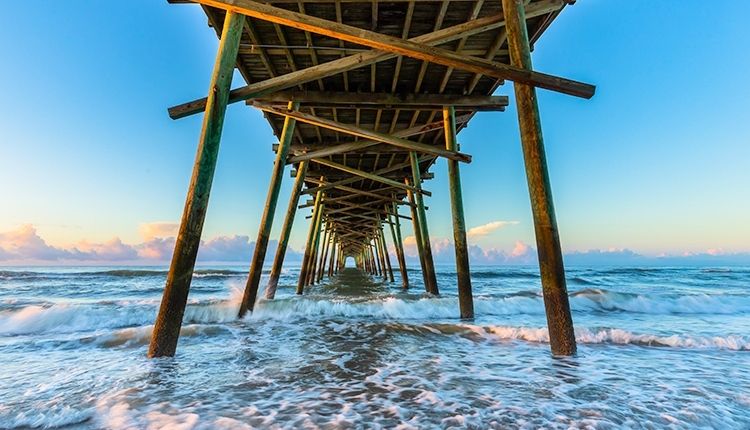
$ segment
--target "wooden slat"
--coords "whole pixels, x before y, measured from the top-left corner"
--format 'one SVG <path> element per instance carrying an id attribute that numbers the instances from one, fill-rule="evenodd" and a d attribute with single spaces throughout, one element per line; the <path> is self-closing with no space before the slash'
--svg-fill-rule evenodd
<path id="1" fill-rule="evenodd" d="M 594 95 L 595 86 L 568 79 L 479 58 L 466 56 L 444 49 L 386 35 L 340 23 L 295 12 L 250 0 L 195 0 L 200 3 L 271 22 L 366 46 L 377 49 L 475 73 L 479 73 L 501 79 L 507 79 L 517 82 L 584 98 L 590 98 Z"/>
<path id="2" fill-rule="evenodd" d="M 229 103 L 234 103 L 261 96 L 306 82 L 334 75 L 368 65 L 374 62 L 383 61 L 396 57 L 396 54 L 373 49 L 372 50 L 356 54 L 263 81 L 254 83 L 231 91 Z M 409 39 L 410 41 L 422 44 L 436 45 L 472 35 L 499 28 L 505 25 L 502 14 L 498 14 L 463 23 Z M 205 108 L 205 98 L 201 98 L 169 108 L 168 112 L 171 119 L 178 119 L 202 112 Z M 533 17 L 549 13 L 562 7 L 562 0 L 547 0 L 534 3 L 527 8 L 527 17 Z"/>

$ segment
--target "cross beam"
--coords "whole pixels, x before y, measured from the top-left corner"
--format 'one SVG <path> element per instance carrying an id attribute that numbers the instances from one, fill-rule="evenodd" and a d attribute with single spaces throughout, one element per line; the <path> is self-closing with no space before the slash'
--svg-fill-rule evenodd
<path id="1" fill-rule="evenodd" d="M 461 95 L 435 94 L 404 94 L 382 93 L 362 93 L 327 91 L 313 91 L 285 90 L 255 99 L 260 102 L 285 106 L 291 101 L 297 102 L 304 107 L 323 108 L 344 107 L 379 108 L 393 108 L 423 110 L 442 110 L 443 106 L 454 106 L 456 110 L 489 111 L 504 111 L 509 102 L 507 96 Z M 253 103 L 249 100 L 248 105 Z"/>
<path id="2" fill-rule="evenodd" d="M 288 163 L 295 163 L 316 158 L 324 157 L 341 153 L 353 151 L 359 151 L 368 147 L 378 145 L 382 145 L 380 141 L 372 140 L 351 142 L 329 146 L 324 148 L 288 158 Z M 442 121 L 438 121 L 401 130 L 391 134 L 392 137 L 403 138 L 429 132 L 442 127 Z M 468 114 L 457 118 L 457 122 L 465 123 L 471 119 L 472 115 Z M 402 147 L 391 147 L 397 150 L 402 150 Z"/>
<path id="3" fill-rule="evenodd" d="M 259 82 L 254 83 L 231 91 L 229 97 L 229 104 L 259 97 L 304 83 L 320 79 L 397 57 L 398 55 L 376 49 L 351 55 L 346 57 L 289 73 Z M 476 34 L 503 27 L 505 22 L 501 13 L 463 23 L 416 37 L 408 40 L 413 42 L 430 45 L 438 45 Z M 170 118 L 177 119 L 200 113 L 205 110 L 207 97 L 205 97 L 168 108 Z M 526 8 L 527 19 L 559 10 L 563 5 L 563 0 L 549 0 L 533 3 Z"/>
<path id="4" fill-rule="evenodd" d="M 302 193 L 309 194 L 317 192 L 319 190 L 324 191 L 339 185 L 345 185 L 362 180 L 357 177 L 352 177 L 354 178 L 345 179 L 327 184 L 319 187 L 309 188 Z M 402 163 L 374 171 L 373 174 L 379 175 L 399 170 L 405 168 L 411 167 L 410 161 Z M 419 162 L 427 161 L 431 159 L 431 156 L 424 156 L 419 158 Z"/>
<path id="5" fill-rule="evenodd" d="M 339 170 L 344 171 L 344 172 L 364 178 L 383 183 L 392 187 L 414 192 L 420 192 L 427 195 L 431 195 L 431 194 L 421 189 L 400 183 L 388 178 L 367 172 L 341 164 L 329 160 L 321 159 L 313 159 L 312 161 L 319 164 Z"/>
<path id="6" fill-rule="evenodd" d="M 469 72 L 478 73 L 498 79 L 508 79 L 516 82 L 588 99 L 594 95 L 595 86 L 502 63 L 498 63 L 481 58 L 463 55 L 449 50 L 411 41 L 316 17 L 249 0 L 196 0 L 196 2 L 266 21 L 381 50 Z"/>
<path id="7" fill-rule="evenodd" d="M 272 113 L 296 119 L 298 121 L 325 128 L 385 143 L 402 148 L 406 150 L 429 154 L 467 163 L 471 162 L 471 156 L 460 152 L 446 150 L 439 147 L 412 141 L 367 129 L 322 118 L 312 115 L 285 109 L 281 109 L 267 105 L 255 103 L 254 106 L 266 112 Z M 346 145 L 352 145 L 361 144 L 361 142 L 353 142 Z M 364 143 L 370 146 L 378 143 L 374 142 Z"/>

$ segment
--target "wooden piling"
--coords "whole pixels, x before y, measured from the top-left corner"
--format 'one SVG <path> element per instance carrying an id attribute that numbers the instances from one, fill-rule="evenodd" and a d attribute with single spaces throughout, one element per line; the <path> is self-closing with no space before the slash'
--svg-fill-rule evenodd
<path id="1" fill-rule="evenodd" d="M 257 295 L 258 288 L 262 272 L 274 216 L 286 162 L 294 132 L 296 121 L 290 117 L 286 117 L 281 135 L 272 173 L 265 207 L 261 219 L 253 256 L 238 316 L 242 318 L 248 311 L 252 312 Z M 288 110 L 298 110 L 299 102 L 289 102 Z"/>
<path id="2" fill-rule="evenodd" d="M 394 276 L 386 241 L 382 226 L 379 226 L 379 236 L 388 274 L 389 282 L 394 282 Z"/>
<path id="3" fill-rule="evenodd" d="M 474 318 L 474 310 L 469 261 L 468 247 L 464 214 L 459 164 L 452 160 L 447 160 L 452 214 L 457 274 L 457 285 L 460 313 L 461 318 Z M 455 114 L 454 106 L 447 106 L 443 108 L 446 149 L 451 150 L 457 150 Z"/>
<path id="4" fill-rule="evenodd" d="M 333 266 L 335 259 L 336 250 L 335 233 L 332 228 L 330 244 L 330 256 L 327 262 L 327 268 L 324 268 L 324 272 L 326 276 L 331 277 L 333 273 Z"/>
<path id="5" fill-rule="evenodd" d="M 274 298 L 281 272 L 295 216 L 308 165 L 308 161 L 304 161 L 299 164 L 288 207 L 275 256 L 265 293 L 265 298 L 270 300 Z"/>
<path id="6" fill-rule="evenodd" d="M 309 266 L 315 232 L 317 217 L 321 210 L 321 202 L 323 194 L 323 191 L 318 191 L 316 194 L 312 218 L 310 222 L 310 226 L 306 242 L 305 252 L 303 256 L 298 283 L 296 291 L 296 294 L 300 295 L 303 294 L 307 279 L 307 275 Z M 321 175 L 321 181 L 324 179 Z"/>
<path id="7" fill-rule="evenodd" d="M 317 279 L 318 282 L 321 282 L 325 272 L 325 267 L 327 260 L 330 244 L 330 239 L 331 227 L 329 223 L 326 223 L 325 231 L 322 244 L 321 256 L 318 270 Z"/>
<path id="8" fill-rule="evenodd" d="M 535 87 L 514 81 L 519 124 L 536 237 L 542 285 L 552 353 L 556 355 L 574 355 L 576 351 L 576 344 L 566 285 L 565 273 L 546 160 L 539 112 Z M 516 67 L 531 71 L 532 66 L 523 0 L 502 0 L 511 63 Z"/>
<path id="9" fill-rule="evenodd" d="M 419 226 L 421 231 L 422 245 L 424 252 L 425 278 L 429 288 L 428 292 L 435 295 L 439 295 L 439 291 L 436 276 L 426 216 L 423 198 L 421 193 L 414 193 L 416 201 L 419 218 Z M 414 187 L 421 189 L 421 174 L 417 154 L 414 152 L 410 152 L 410 157 L 412 168 Z"/>
<path id="10" fill-rule="evenodd" d="M 430 292 L 429 282 L 427 276 L 427 272 L 425 264 L 425 258 L 420 224 L 414 196 L 414 193 L 407 191 L 407 197 L 410 204 L 411 214 L 414 234 L 423 280 L 426 292 Z M 410 183 L 409 178 L 404 180 L 408 184 Z"/>
<path id="11" fill-rule="evenodd" d="M 213 70 L 197 152 L 188 193 L 159 311 L 156 318 L 148 353 L 149 357 L 173 356 L 175 353 L 194 268 L 214 174 L 230 87 L 245 19 L 243 15 L 227 12 L 224 23 L 216 60 Z"/>
<path id="12" fill-rule="evenodd" d="M 320 210 L 317 216 L 317 225 L 315 231 L 313 246 L 311 257 L 311 264 L 307 276 L 306 285 L 313 285 L 315 282 L 315 276 L 316 274 L 319 251 L 320 239 L 322 229 L 323 217 L 323 213 L 325 206 L 324 202 L 322 201 L 320 206 Z"/>
<path id="13" fill-rule="evenodd" d="M 387 216 L 388 222 L 392 236 L 392 238 L 397 257 L 397 261 L 399 265 L 399 269 L 402 281 L 402 287 L 407 290 L 409 285 L 408 280 L 408 274 L 405 262 L 405 258 L 401 242 L 400 227 L 398 233 L 396 227 L 392 218 L 396 219 L 395 223 L 398 225 L 399 221 L 398 216 L 392 217 L 390 211 Z M 398 205 L 393 204 L 394 213 L 398 214 Z"/>

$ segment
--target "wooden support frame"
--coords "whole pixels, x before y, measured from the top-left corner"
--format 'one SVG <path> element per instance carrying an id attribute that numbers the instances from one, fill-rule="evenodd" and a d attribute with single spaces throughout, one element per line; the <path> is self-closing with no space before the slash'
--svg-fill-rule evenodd
<path id="1" fill-rule="evenodd" d="M 392 187 L 410 191 L 427 195 L 431 195 L 431 193 L 420 188 L 414 188 L 387 178 L 347 166 L 329 160 L 321 159 L 313 159 L 312 161 L 319 164 L 346 172 L 353 175 L 383 183 Z"/>
<path id="2" fill-rule="evenodd" d="M 416 201 L 419 222 L 418 222 L 421 233 L 422 245 L 425 263 L 425 275 L 426 285 L 428 292 L 434 295 L 439 295 L 439 290 L 436 277 L 429 233 L 427 223 L 425 207 L 421 193 L 413 193 Z M 420 189 L 421 185 L 420 167 L 416 153 L 410 152 L 410 158 L 412 165 L 412 173 L 414 186 Z"/>
<path id="3" fill-rule="evenodd" d="M 230 91 L 229 104 L 259 97 L 304 83 L 335 75 L 382 61 L 397 57 L 397 54 L 382 51 L 377 48 L 366 52 L 354 54 L 340 59 L 321 64 L 255 83 Z M 502 27 L 505 25 L 502 14 L 498 14 L 459 24 L 412 38 L 407 40 L 417 43 L 431 45 L 437 45 Z M 171 119 L 177 119 L 203 112 L 206 106 L 206 98 L 201 98 L 172 107 L 167 110 Z M 526 13 L 527 17 L 540 16 L 560 9 L 564 5 L 563 0 L 549 0 L 544 2 L 536 2 L 528 6 Z"/>
<path id="4" fill-rule="evenodd" d="M 421 226 L 416 202 L 414 197 L 415 193 L 407 192 L 407 198 L 411 204 L 410 208 L 412 217 L 413 231 L 415 238 L 416 246 L 422 274 L 424 284 L 426 293 L 430 293 L 430 289 L 425 261 L 425 254 L 423 246 L 423 242 Z M 409 185 L 410 180 L 405 177 L 405 183 Z"/>
<path id="5" fill-rule="evenodd" d="M 400 228 L 400 222 L 398 216 L 392 218 L 390 212 L 387 219 L 392 233 L 392 238 L 397 255 L 397 259 L 402 281 L 402 288 L 407 289 L 409 288 L 408 272 L 406 264 Z M 398 213 L 398 206 L 394 204 L 392 207 L 396 215 L 400 215 Z"/>
<path id="6" fill-rule="evenodd" d="M 344 179 L 324 185 L 306 190 L 304 194 L 311 194 L 317 192 L 317 190 L 328 190 L 328 189 L 346 185 L 363 180 L 358 177 L 352 177 L 354 178 Z M 411 163 L 409 160 L 408 162 L 400 163 L 392 166 L 377 170 L 372 172 L 372 174 L 379 175 L 411 167 Z M 428 156 L 420 156 L 420 162 L 431 160 L 434 157 Z M 388 200 L 394 201 L 398 204 L 409 204 L 398 199 L 388 198 Z"/>
<path id="7" fill-rule="evenodd" d="M 238 316 L 242 318 L 248 311 L 252 312 L 256 299 L 264 262 L 280 190 L 283 174 L 290 145 L 293 138 L 296 120 L 288 116 L 285 120 L 280 140 L 280 146 L 275 159 L 265 206 L 262 214 L 249 273 L 244 292 Z M 288 102 L 288 109 L 295 110 L 299 108 L 299 102 Z"/>
<path id="8" fill-rule="evenodd" d="M 288 158 L 288 163 L 294 163 L 315 158 L 320 158 L 343 153 L 350 151 L 361 151 L 368 148 L 376 148 L 388 145 L 376 140 L 359 140 L 354 146 L 351 142 L 333 145 L 321 148 L 299 148 L 295 150 L 306 152 Z M 392 133 L 391 137 L 404 138 L 416 135 L 424 134 L 442 127 L 442 122 L 434 122 L 428 124 L 412 127 Z M 468 122 L 472 115 L 467 114 L 457 118 L 457 122 L 463 123 Z M 389 149 L 402 152 L 403 148 L 391 145 Z"/>
<path id="9" fill-rule="evenodd" d="M 268 300 L 274 299 L 282 269 L 289 240 L 296 212 L 296 207 L 298 203 L 305 177 L 308 163 L 306 162 L 301 162 L 297 170 L 297 175 L 295 179 L 286 214 L 285 219 L 281 232 L 278 245 L 269 277 L 265 292 L 265 298 Z"/>
<path id="10" fill-rule="evenodd" d="M 556 355 L 574 355 L 576 351 L 576 343 L 566 284 L 565 272 L 546 159 L 536 92 L 535 88 L 520 82 L 514 84 L 522 146 L 535 229 L 543 293 L 552 353 Z M 532 66 L 529 42 L 522 0 L 502 0 L 503 9 L 507 23 L 506 27 L 511 60 L 515 66 L 531 70 Z"/>
<path id="11" fill-rule="evenodd" d="M 276 7 L 251 0 L 195 0 L 199 3 L 243 14 L 250 17 L 349 42 L 461 70 L 481 74 L 499 79 L 507 79 L 512 81 L 588 99 L 594 95 L 595 86 L 564 78 L 479 58 L 462 55 L 452 51 L 359 28 Z"/>
<path id="12" fill-rule="evenodd" d="M 471 155 L 453 151 L 448 151 L 438 147 L 408 140 L 383 133 L 365 129 L 355 126 L 321 118 L 313 115 L 281 109 L 272 106 L 256 103 L 253 106 L 265 112 L 294 118 L 298 121 L 344 133 L 392 145 L 410 151 L 414 151 L 429 154 L 467 163 L 471 162 Z M 350 144 L 360 148 L 368 146 L 371 146 L 377 143 L 370 142 L 363 145 L 357 141 Z"/>
<path id="13" fill-rule="evenodd" d="M 229 95 L 232 76 L 236 62 L 245 16 L 229 12 L 226 16 L 211 80 L 196 158 L 178 234 L 162 299 L 156 319 L 148 351 L 148 357 L 174 356 L 178 340 L 188 296 L 210 194 Z"/>
<path id="14" fill-rule="evenodd" d="M 454 241 L 457 275 L 457 287 L 461 319 L 469 319 L 474 317 L 474 311 L 469 260 L 468 246 L 464 214 L 461 182 L 459 164 L 452 160 L 448 160 L 448 171 Z M 457 145 L 456 136 L 455 109 L 451 106 L 443 107 L 443 118 L 445 125 L 445 141 L 447 149 L 455 149 Z"/>
<path id="15" fill-rule="evenodd" d="M 313 216 L 311 220 L 307 238 L 305 250 L 301 266 L 296 292 L 297 296 L 303 294 L 307 279 L 307 275 L 309 268 L 310 260 L 317 221 L 317 217 L 320 216 L 321 208 L 321 201 L 323 196 L 323 192 L 316 193 L 315 203 L 313 211 Z M 325 178 L 321 176 L 320 180 L 323 181 Z"/>
<path id="16" fill-rule="evenodd" d="M 376 109 L 390 109 L 394 108 L 424 110 L 441 110 L 443 106 L 450 105 L 460 109 L 475 111 L 504 111 L 509 102 L 508 96 L 460 95 L 434 94 L 405 94 L 383 93 L 355 93 L 347 92 L 286 90 L 267 95 L 254 100 L 267 105 L 286 105 L 291 101 L 299 103 L 301 107 L 310 108 L 357 107 Z M 254 101 L 249 99 L 248 104 L 252 105 Z"/>

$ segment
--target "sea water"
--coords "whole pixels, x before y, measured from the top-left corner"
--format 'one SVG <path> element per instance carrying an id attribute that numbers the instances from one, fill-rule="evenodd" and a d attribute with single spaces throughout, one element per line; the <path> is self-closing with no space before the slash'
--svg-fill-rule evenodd
<path id="1" fill-rule="evenodd" d="M 398 275 L 394 284 L 350 270 L 309 290 L 303 297 L 294 294 L 298 269 L 285 269 L 275 301 L 258 301 L 256 311 L 241 321 L 236 316 L 246 276 L 245 267 L 199 268 L 194 276 L 176 357 L 148 360 L 145 354 L 166 277 L 165 268 L 110 267 L 106 268 L 0 268 L 0 428 L 139 429 L 356 428 L 703 428 L 750 429 L 750 268 L 568 268 L 567 276 L 579 355 L 569 358 L 551 357 L 537 267 L 472 267 L 476 319 L 459 320 L 454 268 L 438 267 L 439 297 L 426 296 L 419 271 L 409 270 L 411 289 L 402 292 Z"/>

